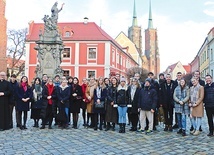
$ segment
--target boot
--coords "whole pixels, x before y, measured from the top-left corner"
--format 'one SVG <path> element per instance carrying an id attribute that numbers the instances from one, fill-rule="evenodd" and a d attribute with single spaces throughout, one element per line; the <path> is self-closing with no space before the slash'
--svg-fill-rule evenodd
<path id="1" fill-rule="evenodd" d="M 123 133 L 125 133 L 125 126 L 126 124 L 124 122 L 122 128 L 123 126 Z"/>
<path id="2" fill-rule="evenodd" d="M 115 131 L 115 123 L 112 123 L 112 131 Z"/>
<path id="3" fill-rule="evenodd" d="M 123 133 L 123 128 L 122 123 L 119 123 L 119 133 Z"/>
<path id="4" fill-rule="evenodd" d="M 185 130 L 182 130 L 182 136 L 186 136 L 186 134 Z"/>
<path id="5" fill-rule="evenodd" d="M 177 132 L 177 134 L 182 134 L 182 129 L 179 129 Z"/>
<path id="6" fill-rule="evenodd" d="M 171 133 L 173 131 L 172 126 L 173 125 L 169 125 L 168 131 L 169 130 Z"/>
<path id="7" fill-rule="evenodd" d="M 105 131 L 108 131 L 110 128 L 110 123 L 108 121 L 107 124 Z"/>
<path id="8" fill-rule="evenodd" d="M 164 131 L 168 131 L 168 125 L 165 125 Z"/>

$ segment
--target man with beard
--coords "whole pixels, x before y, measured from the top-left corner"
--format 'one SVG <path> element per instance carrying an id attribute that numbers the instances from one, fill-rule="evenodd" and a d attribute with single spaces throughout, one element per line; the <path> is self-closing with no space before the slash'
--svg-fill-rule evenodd
<path id="1" fill-rule="evenodd" d="M 9 129 L 9 101 L 10 89 L 9 82 L 5 80 L 6 76 L 6 73 L 4 72 L 0 72 L 0 131 L 6 130 Z"/>

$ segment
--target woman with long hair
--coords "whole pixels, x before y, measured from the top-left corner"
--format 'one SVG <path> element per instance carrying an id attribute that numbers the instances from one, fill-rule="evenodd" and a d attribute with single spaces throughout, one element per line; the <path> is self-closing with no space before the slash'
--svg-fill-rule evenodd
<path id="1" fill-rule="evenodd" d="M 118 117 L 117 108 L 113 106 L 117 104 L 117 92 L 118 82 L 116 77 L 112 77 L 111 81 L 112 83 L 110 87 L 108 88 L 107 95 L 106 113 L 105 118 L 107 123 L 107 127 L 106 127 L 105 131 L 108 131 L 111 127 L 110 123 L 112 123 L 112 131 L 115 131 L 115 125 L 118 121 Z"/>
<path id="2" fill-rule="evenodd" d="M 78 120 L 78 116 L 80 112 L 80 108 L 82 99 L 82 88 L 79 84 L 79 79 L 76 77 L 74 77 L 73 80 L 73 85 L 69 88 L 71 88 L 70 103 L 70 112 L 72 113 L 73 119 L 73 128 L 76 129 L 77 129 Z"/>
<path id="3" fill-rule="evenodd" d="M 33 99 L 31 101 L 31 119 L 35 120 L 34 121 L 34 126 L 32 127 L 39 127 L 39 119 L 42 117 L 40 116 L 42 105 L 42 84 L 41 79 L 37 77 L 38 78 L 35 78 L 32 88 L 33 92 Z"/>
<path id="4" fill-rule="evenodd" d="M 105 109 L 105 99 L 107 95 L 107 92 L 105 86 L 104 80 L 101 76 L 99 79 L 98 77 L 97 85 L 94 90 L 94 115 L 95 125 L 94 130 L 97 130 L 98 119 L 98 117 L 100 121 L 99 122 L 99 130 L 102 130 L 102 125 L 104 121 Z M 97 109 L 96 104 L 101 104 L 104 106 L 99 108 L 98 107 Z"/>
<path id="5" fill-rule="evenodd" d="M 194 76 L 191 80 L 191 81 L 193 85 L 194 86 L 190 87 L 190 104 L 189 102 L 190 109 L 190 116 L 192 124 L 194 129 L 191 133 L 192 134 L 196 136 L 200 134 L 199 128 L 200 128 L 202 122 L 202 118 L 204 115 L 204 108 L 203 104 L 204 94 L 204 87 L 199 84 L 199 80 L 195 77 Z"/>
<path id="6" fill-rule="evenodd" d="M 54 116 L 55 118 L 56 112 L 56 107 L 55 109 L 56 105 L 57 93 L 57 88 L 54 86 L 53 81 L 51 78 L 49 78 L 43 88 L 42 94 L 42 98 L 43 100 L 41 112 L 42 122 L 42 127 L 39 129 L 45 129 L 45 125 L 47 121 L 48 122 L 49 128 L 50 129 L 52 129 L 52 124 Z"/>
<path id="7" fill-rule="evenodd" d="M 23 76 L 20 81 L 19 88 L 18 86 L 16 91 L 17 97 L 17 107 L 16 107 L 18 112 L 19 122 L 18 124 L 20 124 L 20 128 L 21 130 L 26 129 L 27 129 L 26 125 L 27 119 L 27 113 L 29 110 L 29 106 L 30 100 L 32 97 L 33 96 L 32 89 L 29 85 L 28 83 L 28 79 L 27 76 Z M 23 125 L 22 122 L 22 115 L 24 115 L 23 118 Z"/>
<path id="8" fill-rule="evenodd" d="M 181 79 L 179 85 L 175 88 L 173 96 L 173 98 L 175 102 L 174 109 L 175 107 L 175 112 L 177 117 L 179 129 L 177 133 L 180 134 L 182 134 L 182 136 L 186 136 L 186 117 L 189 116 L 190 112 L 188 103 L 189 101 L 189 88 L 186 84 L 186 81 L 183 79 Z"/>
<path id="9" fill-rule="evenodd" d="M 132 78 L 131 80 L 131 84 L 128 88 L 129 103 L 130 107 L 128 109 L 128 113 L 130 117 L 130 121 L 132 126 L 130 130 L 131 131 L 137 131 L 137 126 L 139 118 L 138 111 L 138 103 L 140 88 L 141 88 L 137 79 L 136 78 Z"/>

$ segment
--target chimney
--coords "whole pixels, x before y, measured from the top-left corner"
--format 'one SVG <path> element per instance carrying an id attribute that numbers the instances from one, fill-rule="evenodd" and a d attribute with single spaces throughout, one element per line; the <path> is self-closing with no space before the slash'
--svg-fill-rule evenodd
<path id="1" fill-rule="evenodd" d="M 88 22 L 88 17 L 85 17 L 84 20 L 84 24 L 87 24 Z"/>

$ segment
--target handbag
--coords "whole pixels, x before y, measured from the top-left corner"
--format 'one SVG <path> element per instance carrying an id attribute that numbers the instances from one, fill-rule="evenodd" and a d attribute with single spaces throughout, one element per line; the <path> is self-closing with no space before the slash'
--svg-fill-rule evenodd
<path id="1" fill-rule="evenodd" d="M 104 101 L 100 101 L 100 103 L 95 102 L 94 104 L 95 108 L 104 108 Z"/>

